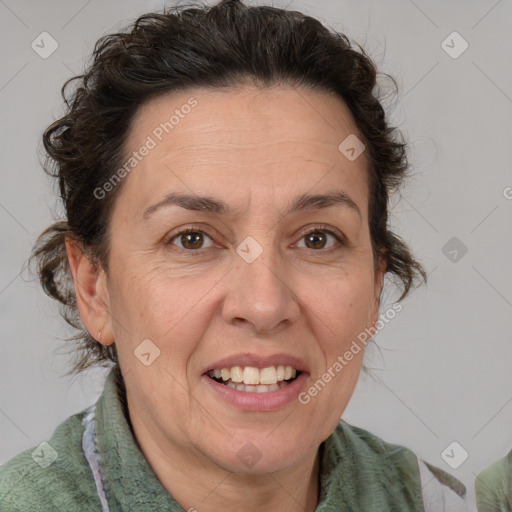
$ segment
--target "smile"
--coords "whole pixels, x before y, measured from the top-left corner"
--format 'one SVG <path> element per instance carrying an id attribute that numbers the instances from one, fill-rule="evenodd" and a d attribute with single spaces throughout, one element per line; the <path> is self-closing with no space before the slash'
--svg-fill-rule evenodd
<path id="1" fill-rule="evenodd" d="M 235 366 L 209 370 L 207 374 L 210 378 L 233 389 L 249 393 L 266 393 L 278 390 L 287 386 L 297 378 L 302 373 L 293 367 L 280 365 L 278 366 L 269 366 L 261 369 L 251 366 Z"/>

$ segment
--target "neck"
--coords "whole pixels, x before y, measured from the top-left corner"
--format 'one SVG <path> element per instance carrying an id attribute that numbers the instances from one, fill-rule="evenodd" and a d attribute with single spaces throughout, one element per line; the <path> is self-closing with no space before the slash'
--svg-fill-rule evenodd
<path id="1" fill-rule="evenodd" d="M 318 447 L 315 447 L 293 465 L 279 471 L 256 474 L 235 473 L 226 470 L 197 450 L 172 443 L 162 435 L 155 435 L 153 429 L 149 430 L 144 422 L 134 415 L 131 419 L 130 425 L 137 444 L 149 465 L 163 486 L 175 500 L 188 512 L 216 512 L 220 510 L 227 512 L 270 512 L 274 511 L 285 512 L 312 512 L 316 510 L 319 498 L 319 485 L 320 457 Z"/>
<path id="2" fill-rule="evenodd" d="M 317 508 L 319 492 L 319 456 L 317 448 L 309 453 L 293 466 L 277 472 L 258 474 L 233 473 L 224 469 L 200 453 L 182 449 L 174 445 L 166 451 L 161 448 L 165 445 L 159 441 L 153 442 L 154 438 L 135 419 L 134 428 L 137 438 L 143 440 L 139 445 L 146 459 L 163 486 L 184 509 L 191 512 L 215 512 L 219 510 L 226 512 L 270 512 L 274 511 L 285 512 L 295 512 L 299 510 L 306 512 L 313 512 Z"/>

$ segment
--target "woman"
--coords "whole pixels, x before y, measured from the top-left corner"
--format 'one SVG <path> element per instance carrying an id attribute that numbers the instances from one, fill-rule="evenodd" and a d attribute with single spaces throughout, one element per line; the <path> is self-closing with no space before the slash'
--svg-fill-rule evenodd
<path id="1" fill-rule="evenodd" d="M 424 273 L 403 242 L 387 228 L 387 196 L 401 184 L 407 167 L 405 148 L 386 121 L 380 102 L 373 94 L 377 72 L 367 55 L 352 48 L 345 36 L 330 32 L 317 21 L 299 13 L 268 7 L 248 7 L 236 0 L 225 0 L 213 7 L 175 8 L 164 14 L 142 16 L 128 32 L 104 37 L 96 46 L 93 63 L 67 101 L 67 114 L 48 128 L 44 136 L 50 171 L 57 177 L 67 217 L 44 232 L 35 250 L 44 290 L 64 305 L 67 320 L 82 332 L 77 336 L 84 355 L 73 369 L 78 372 L 94 364 L 113 363 L 99 402 L 62 423 L 48 443 L 18 455 L 1 469 L 2 510 L 191 510 L 370 511 L 466 510 L 463 485 L 442 471 L 419 461 L 409 449 L 387 443 L 370 433 L 339 420 L 357 383 L 366 344 L 378 326 L 383 277 L 388 271 L 403 283 L 402 299 Z"/>

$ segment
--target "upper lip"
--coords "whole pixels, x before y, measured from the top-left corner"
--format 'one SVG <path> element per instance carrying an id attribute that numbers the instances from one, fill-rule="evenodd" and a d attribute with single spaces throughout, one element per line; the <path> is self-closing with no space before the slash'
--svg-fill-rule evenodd
<path id="1" fill-rule="evenodd" d="M 203 373 L 216 369 L 229 368 L 236 366 L 248 366 L 262 368 L 273 366 L 290 366 L 302 372 L 309 373 L 309 369 L 304 361 L 298 357 L 286 354 L 276 354 L 265 356 L 248 353 L 241 353 L 221 359 L 209 365 L 203 369 Z"/>

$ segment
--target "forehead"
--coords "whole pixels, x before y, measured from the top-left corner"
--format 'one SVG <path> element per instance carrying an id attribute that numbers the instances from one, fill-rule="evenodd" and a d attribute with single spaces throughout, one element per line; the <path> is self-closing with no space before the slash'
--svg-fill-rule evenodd
<path id="1" fill-rule="evenodd" d="M 338 96 L 327 92 L 293 88 L 276 87 L 261 89 L 254 86 L 240 88 L 212 90 L 197 88 L 166 94 L 151 100 L 139 108 L 132 121 L 125 145 L 126 160 L 144 146 L 151 147 L 137 162 L 127 181 L 128 194 L 137 198 L 137 208 L 174 190 L 191 193 L 206 192 L 229 198 L 230 193 L 235 200 L 246 187 L 246 198 L 260 190 L 262 195 L 270 191 L 309 189 L 317 183 L 324 188 L 352 188 L 352 194 L 366 194 L 366 163 L 363 155 L 351 162 L 340 152 L 339 145 L 349 136 L 358 135 L 357 127 L 347 106 Z"/>
<path id="2" fill-rule="evenodd" d="M 131 123 L 127 139 L 127 148 L 137 146 L 145 135 L 153 135 L 156 141 L 185 151 L 213 143 L 210 150 L 223 149 L 222 144 L 236 144 L 238 150 L 253 149 L 257 145 L 265 153 L 265 146 L 277 142 L 292 143 L 298 139 L 309 143 L 306 151 L 321 154 L 325 152 L 338 155 L 339 136 L 346 132 L 357 133 L 357 127 L 348 107 L 337 95 L 328 92 L 288 87 L 272 87 L 261 89 L 255 86 L 245 86 L 238 88 L 211 89 L 195 88 L 162 95 L 147 102 L 139 108 Z"/>

